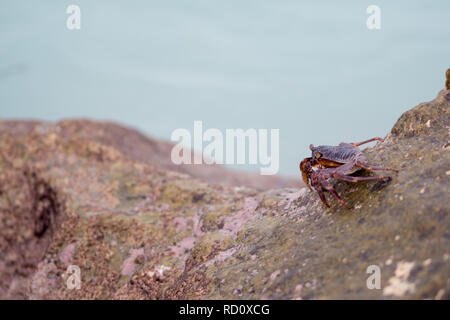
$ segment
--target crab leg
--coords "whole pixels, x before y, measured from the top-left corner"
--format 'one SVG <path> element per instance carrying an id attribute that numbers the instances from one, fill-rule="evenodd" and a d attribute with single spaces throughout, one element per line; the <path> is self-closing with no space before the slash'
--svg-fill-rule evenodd
<path id="1" fill-rule="evenodd" d="M 309 182 L 309 177 L 306 169 L 306 165 L 311 161 L 311 158 L 306 158 L 300 163 L 299 168 L 302 174 L 302 178 L 304 182 L 305 185 L 311 190 L 312 190 L 311 186 Z"/>
<path id="2" fill-rule="evenodd" d="M 348 182 L 353 182 L 355 183 L 361 181 L 372 181 L 381 180 L 389 178 L 390 180 L 390 177 L 388 176 L 378 176 L 360 177 L 348 176 L 343 174 L 335 173 L 331 175 L 333 176 L 332 177 L 336 179 Z"/>
<path id="3" fill-rule="evenodd" d="M 330 207 L 328 203 L 324 194 L 319 186 L 315 187 L 315 189 L 319 195 L 320 199 L 321 199 L 325 206 L 329 208 Z"/>
<path id="4" fill-rule="evenodd" d="M 371 166 L 359 160 L 355 162 L 355 165 L 364 169 L 371 171 L 380 170 L 391 171 L 398 172 L 398 170 L 396 169 L 391 168 L 387 167 L 381 167 Z"/>
<path id="5" fill-rule="evenodd" d="M 355 146 L 359 146 L 373 141 L 383 141 L 383 139 L 379 137 L 376 137 L 368 140 L 362 141 L 364 142 L 354 143 L 350 143 Z"/>
<path id="6" fill-rule="evenodd" d="M 334 196 L 339 203 L 348 209 L 350 209 L 350 206 L 345 203 L 345 202 L 339 195 L 335 190 L 331 184 L 331 183 L 328 182 L 324 176 L 319 176 L 319 180 L 322 186 Z"/>

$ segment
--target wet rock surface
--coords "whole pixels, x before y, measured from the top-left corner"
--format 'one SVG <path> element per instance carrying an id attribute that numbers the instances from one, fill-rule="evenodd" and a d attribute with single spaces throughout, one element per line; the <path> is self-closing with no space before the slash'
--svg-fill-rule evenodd
<path id="1" fill-rule="evenodd" d="M 0 129 L 0 297 L 12 299 L 77 299 L 335 299 L 450 298 L 450 248 L 449 189 L 450 183 L 449 128 L 450 102 L 446 97 L 450 91 L 444 89 L 435 100 L 421 104 L 402 115 L 384 141 L 363 151 L 370 164 L 398 168 L 400 172 L 387 181 L 352 184 L 333 181 L 337 192 L 354 208 L 350 210 L 341 207 L 327 194 L 332 209 L 324 208 L 317 195 L 305 188 L 290 188 L 259 190 L 250 187 L 215 184 L 140 158 L 140 152 L 147 147 L 144 140 L 138 143 L 140 149 L 133 151 L 133 139 L 118 143 L 105 126 L 94 122 L 67 121 L 55 124 L 1 121 Z M 381 272 L 381 289 L 367 289 L 367 267 L 377 265 Z M 65 271 L 69 265 L 79 266 L 81 273 L 81 288 L 70 290 L 67 285 L 72 276 Z"/>

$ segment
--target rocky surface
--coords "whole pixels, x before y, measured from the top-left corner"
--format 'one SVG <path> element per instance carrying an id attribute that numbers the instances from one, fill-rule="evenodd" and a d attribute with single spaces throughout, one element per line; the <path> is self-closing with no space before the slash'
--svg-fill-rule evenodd
<path id="1" fill-rule="evenodd" d="M 329 197 L 332 209 L 324 208 L 317 195 L 305 188 L 288 188 L 260 190 L 248 187 L 215 184 L 169 168 L 156 159 L 145 159 L 143 150 L 154 148 L 146 138 L 136 141 L 138 133 L 124 128 L 121 137 L 135 135 L 134 140 L 120 139 L 103 124 L 86 121 L 67 121 L 56 124 L 44 124 L 37 122 L 0 122 L 0 297 L 35 299 L 302 299 L 352 298 L 375 299 L 411 298 L 450 299 L 450 246 L 449 191 L 450 181 L 449 130 L 450 90 L 443 90 L 435 100 L 421 104 L 402 115 L 384 141 L 364 151 L 369 163 L 401 169 L 389 182 L 346 183 L 334 182 L 337 190 L 354 209 L 346 210 Z M 367 267 L 377 265 L 381 271 L 381 289 L 367 289 Z M 79 266 L 81 273 L 81 288 L 70 290 L 67 285 L 74 277 L 66 272 L 69 265 Z"/>
<path id="2" fill-rule="evenodd" d="M 48 132 L 52 132 L 66 139 L 77 140 L 81 142 L 85 141 L 92 145 L 99 144 L 105 147 L 113 148 L 128 158 L 141 162 L 148 163 L 163 170 L 170 170 L 188 174 L 193 177 L 210 183 L 235 186 L 241 185 L 261 190 L 273 188 L 294 187 L 298 188 L 304 185 L 296 179 L 279 176 L 263 176 L 258 173 L 230 170 L 221 165 L 175 165 L 169 157 L 173 146 L 172 142 L 163 141 L 148 137 L 133 129 L 111 122 L 97 122 L 84 119 L 73 119 L 53 123 L 34 121 L 11 121 L 0 121 L 0 134 L 5 134 L 18 136 L 34 132 L 44 134 Z"/>

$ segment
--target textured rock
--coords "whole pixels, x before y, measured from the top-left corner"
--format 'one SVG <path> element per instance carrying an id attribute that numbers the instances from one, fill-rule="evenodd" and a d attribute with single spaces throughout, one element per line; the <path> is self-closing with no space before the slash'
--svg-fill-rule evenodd
<path id="1" fill-rule="evenodd" d="M 332 209 L 324 209 L 317 195 L 305 188 L 257 190 L 252 188 L 212 184 L 183 173 L 169 170 L 158 161 L 145 161 L 138 155 L 148 147 L 144 139 L 138 143 L 140 150 L 132 150 L 134 139 L 118 142 L 105 125 L 86 121 L 67 121 L 56 124 L 2 122 L 0 126 L 0 298 L 41 298 L 64 299 L 80 298 L 125 299 L 259 299 L 264 298 L 287 299 L 361 298 L 366 299 L 412 298 L 450 299 L 450 266 L 448 249 L 450 245 L 449 192 L 450 181 L 449 130 L 450 91 L 444 89 L 435 100 L 421 104 L 402 115 L 384 141 L 363 151 L 370 164 L 397 167 L 401 172 L 392 175 L 392 182 L 345 183 L 334 182 L 336 189 L 354 209 L 346 210 L 329 197 Z M 81 271 L 81 289 L 68 290 L 66 283 L 70 276 L 66 273 L 67 265 L 78 265 Z M 378 265 L 381 271 L 381 289 L 368 290 L 366 269 L 371 265 Z M 138 134 L 124 128 L 122 136 Z"/>
<path id="2" fill-rule="evenodd" d="M 231 171 L 220 165 L 195 165 L 179 166 L 174 164 L 170 159 L 170 154 L 174 143 L 157 140 L 146 136 L 134 130 L 115 123 L 107 122 L 96 122 L 84 119 L 59 121 L 57 124 L 34 121 L 0 121 L 0 133 L 17 136 L 33 132 L 43 134 L 52 132 L 65 138 L 88 143 L 95 149 L 100 144 L 105 148 L 114 149 L 129 158 L 144 163 L 149 163 L 163 170 L 170 170 L 185 173 L 208 182 L 226 185 L 242 185 L 263 190 L 271 188 L 290 187 L 301 187 L 302 185 L 298 180 L 290 178 L 277 176 L 263 176 L 255 173 Z"/>

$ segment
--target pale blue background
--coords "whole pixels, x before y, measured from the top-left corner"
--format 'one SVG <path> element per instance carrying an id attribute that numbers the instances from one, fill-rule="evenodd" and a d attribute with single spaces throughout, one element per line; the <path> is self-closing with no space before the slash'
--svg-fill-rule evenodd
<path id="1" fill-rule="evenodd" d="M 114 1 L 108 0 L 36 1 L 0 0 L 0 118 L 35 118 L 53 120 L 69 117 L 84 117 L 115 120 L 136 127 L 153 136 L 168 139 L 175 128 L 193 129 L 193 120 L 203 120 L 205 128 L 279 128 L 281 137 L 281 174 L 298 175 L 298 162 L 307 155 L 309 144 L 334 144 L 344 141 L 357 141 L 386 134 L 402 112 L 423 101 L 433 99 L 443 87 L 445 70 L 450 67 L 450 1 L 277 1 L 273 0 L 193 1 Z M 366 9 L 371 3 L 381 6 L 382 27 L 379 32 L 366 29 Z M 70 3 L 81 6 L 81 31 L 66 30 L 66 8 Z M 242 168 L 257 171 L 257 166 Z"/>

